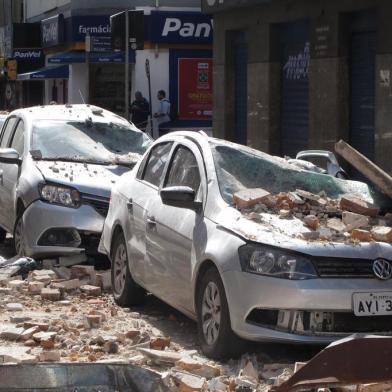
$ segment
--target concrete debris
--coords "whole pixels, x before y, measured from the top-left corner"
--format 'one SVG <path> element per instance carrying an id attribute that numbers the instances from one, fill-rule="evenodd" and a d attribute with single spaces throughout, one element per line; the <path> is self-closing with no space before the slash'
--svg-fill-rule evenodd
<path id="1" fill-rule="evenodd" d="M 11 341 L 18 340 L 23 332 L 24 330 L 23 328 L 13 327 L 15 326 L 11 326 L 7 327 L 0 332 L 0 339 L 8 340 Z"/>
<path id="2" fill-rule="evenodd" d="M 61 357 L 61 356 L 59 351 L 44 351 L 39 354 L 39 358 L 40 362 L 56 362 L 60 361 Z"/>
<path id="3" fill-rule="evenodd" d="M 316 194 L 303 190 L 298 189 L 294 192 L 281 192 L 275 196 L 262 189 L 258 188 L 240 191 L 233 195 L 233 202 L 241 212 L 249 219 L 266 227 L 274 214 L 283 219 L 293 221 L 292 225 L 287 228 L 287 234 L 308 241 L 319 241 L 353 243 L 375 241 L 392 243 L 392 220 L 390 214 L 379 216 L 380 208 L 362 199 L 357 195 L 346 194 L 337 199 L 330 198 L 323 192 Z"/>
<path id="4" fill-rule="evenodd" d="M 52 301 L 56 301 L 60 300 L 61 296 L 61 293 L 59 289 L 53 288 L 55 289 L 47 288 L 43 288 L 41 291 L 41 298 L 44 299 Z"/>
<path id="5" fill-rule="evenodd" d="M 89 285 L 82 285 L 84 286 L 80 286 L 80 290 L 86 294 L 90 296 L 97 296 L 101 295 L 102 289 L 101 291 L 101 287 Z"/>
<path id="6" fill-rule="evenodd" d="M 177 371 L 172 373 L 172 378 L 176 387 L 177 387 L 179 392 L 191 392 L 202 391 L 206 382 L 205 378 L 200 377 L 185 373 L 177 372 Z"/>
<path id="7" fill-rule="evenodd" d="M 210 364 L 205 361 L 203 363 L 199 360 L 193 359 L 189 357 L 185 357 L 176 362 L 176 367 L 184 370 L 195 375 L 209 379 L 221 376 L 221 369 L 218 367 Z"/>
<path id="8" fill-rule="evenodd" d="M 6 310 L 10 312 L 23 311 L 23 305 L 19 303 L 7 303 L 6 306 Z"/>

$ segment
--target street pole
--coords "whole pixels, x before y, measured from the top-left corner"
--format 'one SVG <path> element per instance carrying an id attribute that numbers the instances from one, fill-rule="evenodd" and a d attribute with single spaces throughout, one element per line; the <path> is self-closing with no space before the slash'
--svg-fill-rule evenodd
<path id="1" fill-rule="evenodd" d="M 127 8 L 125 11 L 125 117 L 128 121 L 129 119 L 129 12 Z"/>
<path id="2" fill-rule="evenodd" d="M 149 59 L 146 59 L 145 65 L 146 75 L 148 80 L 148 84 L 149 104 L 149 114 L 150 128 L 151 136 L 153 136 L 153 130 L 152 111 L 152 105 L 151 83 L 150 68 Z"/>
<path id="3" fill-rule="evenodd" d="M 85 59 L 87 71 L 86 73 L 87 85 L 87 95 L 86 99 L 87 103 L 90 103 L 89 96 L 90 98 L 90 61 L 89 56 L 91 49 L 91 38 L 89 33 L 86 33 L 85 40 L 85 54 L 86 58 Z"/>

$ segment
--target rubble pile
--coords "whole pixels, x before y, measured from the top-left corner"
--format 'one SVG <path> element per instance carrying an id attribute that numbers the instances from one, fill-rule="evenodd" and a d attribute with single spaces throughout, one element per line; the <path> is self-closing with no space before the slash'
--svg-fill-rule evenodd
<path id="1" fill-rule="evenodd" d="M 266 214 L 277 215 L 283 219 L 297 220 L 299 224 L 297 237 L 308 241 L 323 240 L 337 242 L 349 242 L 354 243 L 375 241 L 392 243 L 392 214 L 380 215 L 379 208 L 355 195 L 346 194 L 337 199 L 330 198 L 324 191 L 317 194 L 298 189 L 292 192 L 282 192 L 278 194 L 272 194 L 260 188 L 242 190 L 233 195 L 234 204 L 245 216 L 254 221 L 261 223 L 266 222 Z"/>
<path id="2" fill-rule="evenodd" d="M 157 327 L 155 322 L 158 317 L 140 314 L 117 306 L 114 302 L 110 293 L 110 271 L 98 272 L 90 265 L 75 265 L 71 267 L 53 267 L 49 269 L 35 269 L 25 276 L 17 275 L 13 266 L 0 269 L 0 364 L 15 363 L 72 362 L 127 363 L 142 366 L 159 373 L 171 391 L 267 391 L 274 385 L 279 385 L 293 373 L 294 365 L 266 364 L 255 356 L 244 355 L 240 360 L 232 360 L 224 364 L 209 360 L 194 349 L 195 345 L 185 348 Z M 172 332 L 183 325 L 172 314 L 167 321 L 176 325 Z"/>

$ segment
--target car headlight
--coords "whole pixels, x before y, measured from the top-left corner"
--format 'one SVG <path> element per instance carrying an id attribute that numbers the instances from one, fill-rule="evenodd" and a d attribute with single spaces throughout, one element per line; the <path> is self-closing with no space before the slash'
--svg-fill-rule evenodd
<path id="1" fill-rule="evenodd" d="M 319 277 L 311 261 L 303 255 L 293 253 L 291 254 L 285 251 L 266 246 L 258 245 L 248 244 L 239 248 L 239 254 L 242 270 L 246 272 L 274 277 L 277 278 L 297 280 L 312 279 Z"/>
<path id="2" fill-rule="evenodd" d="M 80 195 L 79 191 L 73 188 L 68 187 L 60 185 L 42 184 L 39 188 L 40 195 L 42 200 L 51 203 L 73 208 L 76 208 L 80 206 Z"/>

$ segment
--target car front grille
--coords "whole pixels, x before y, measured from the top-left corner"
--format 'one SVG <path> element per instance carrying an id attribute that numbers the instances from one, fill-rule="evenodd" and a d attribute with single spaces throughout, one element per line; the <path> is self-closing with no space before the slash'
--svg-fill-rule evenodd
<path id="1" fill-rule="evenodd" d="M 317 258 L 313 260 L 314 264 L 320 277 L 327 278 L 374 278 L 373 265 L 373 260 L 349 259 L 325 259 Z"/>
<path id="2" fill-rule="evenodd" d="M 87 204 L 93 207 L 98 213 L 104 217 L 106 217 L 108 213 L 109 207 L 109 198 L 105 198 L 96 196 L 88 195 L 82 195 L 82 199 L 84 204 Z"/>

